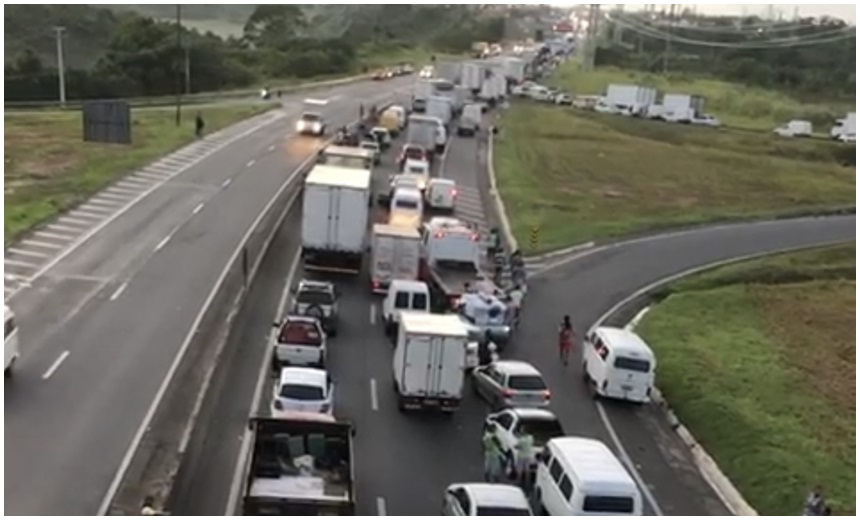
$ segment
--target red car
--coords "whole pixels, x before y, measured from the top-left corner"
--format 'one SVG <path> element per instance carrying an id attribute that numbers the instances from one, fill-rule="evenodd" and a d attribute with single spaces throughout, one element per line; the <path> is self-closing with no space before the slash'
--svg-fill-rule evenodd
<path id="1" fill-rule="evenodd" d="M 401 171 L 407 159 L 416 160 L 429 161 L 428 155 L 423 147 L 413 144 L 404 144 L 402 148 L 398 160 L 399 168 Z"/>

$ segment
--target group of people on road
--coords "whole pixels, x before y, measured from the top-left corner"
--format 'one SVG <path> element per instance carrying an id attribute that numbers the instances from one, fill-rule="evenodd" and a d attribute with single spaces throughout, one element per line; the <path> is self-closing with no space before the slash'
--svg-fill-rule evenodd
<path id="1" fill-rule="evenodd" d="M 532 480 L 531 463 L 534 444 L 534 437 L 526 431 L 518 432 L 513 460 L 504 454 L 491 431 L 486 431 L 483 436 L 484 458 L 484 477 L 487 482 L 493 483 L 516 482 L 524 491 L 529 492 L 533 483 Z"/>

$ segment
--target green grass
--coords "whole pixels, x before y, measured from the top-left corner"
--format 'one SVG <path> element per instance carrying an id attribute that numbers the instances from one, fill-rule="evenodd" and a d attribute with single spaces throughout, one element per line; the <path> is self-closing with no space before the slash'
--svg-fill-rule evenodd
<path id="1" fill-rule="evenodd" d="M 495 171 L 515 236 L 527 251 L 530 230 L 537 225 L 540 236 L 539 251 L 549 250 L 604 237 L 624 236 L 632 233 L 728 219 L 766 216 L 797 210 L 814 210 L 855 204 L 855 171 L 835 163 L 847 149 L 830 141 L 780 139 L 769 134 L 723 128 L 718 129 L 612 116 L 517 101 L 503 116 L 494 152 Z"/>
<path id="2" fill-rule="evenodd" d="M 751 274 L 769 265 L 778 270 L 789 268 L 809 272 L 828 267 L 835 269 L 854 264 L 855 245 L 796 253 L 729 267 L 675 285 L 673 294 L 646 314 L 638 330 L 654 349 L 658 359 L 657 384 L 676 413 L 753 507 L 762 515 L 799 515 L 806 492 L 819 483 L 836 515 L 855 515 L 856 392 L 856 325 L 855 321 L 856 293 L 853 269 L 845 271 L 846 277 L 793 283 L 714 284 L 715 279 L 748 270 Z"/>
<path id="3" fill-rule="evenodd" d="M 705 111 L 716 115 L 726 125 L 746 128 L 770 130 L 792 119 L 804 119 L 812 121 L 817 132 L 827 133 L 835 118 L 845 116 L 846 112 L 855 110 L 854 102 L 829 102 L 807 103 L 785 94 L 757 87 L 750 87 L 718 80 L 679 74 L 666 76 L 607 67 L 588 72 L 580 72 L 578 63 L 567 63 L 559 69 L 548 83 L 561 88 L 567 89 L 577 95 L 597 95 L 605 93 L 606 86 L 611 83 L 638 84 L 657 88 L 659 92 L 697 94 L 705 97 Z"/>
<path id="4" fill-rule="evenodd" d="M 181 127 L 175 127 L 174 112 L 165 110 L 133 110 L 132 146 L 82 142 L 80 112 L 64 111 L 5 115 L 4 153 L 4 241 L 7 245 L 40 223 L 79 204 L 107 185 L 137 168 L 194 140 L 194 117 L 198 108 L 184 111 Z M 209 133 L 253 115 L 270 109 L 273 105 L 255 104 L 200 108 Z"/>

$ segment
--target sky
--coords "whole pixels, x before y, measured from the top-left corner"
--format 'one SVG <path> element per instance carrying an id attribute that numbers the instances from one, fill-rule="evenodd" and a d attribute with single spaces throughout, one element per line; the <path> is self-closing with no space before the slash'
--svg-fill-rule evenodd
<path id="1" fill-rule="evenodd" d="M 784 18 L 791 18 L 796 6 L 800 16 L 821 16 L 825 15 L 840 18 L 852 24 L 856 24 L 856 4 L 773 4 L 776 11 L 782 11 Z M 766 11 L 768 4 L 735 4 L 697 3 L 696 10 L 701 13 L 721 15 L 743 14 L 744 10 L 748 14 L 759 14 L 763 15 Z M 638 10 L 645 4 L 625 4 L 627 10 Z M 571 6 L 574 2 L 556 2 L 552 5 Z M 695 4 L 681 4 L 685 6 L 691 6 Z M 607 5 L 620 5 L 618 4 L 603 4 Z M 659 9 L 661 4 L 657 4 Z"/>

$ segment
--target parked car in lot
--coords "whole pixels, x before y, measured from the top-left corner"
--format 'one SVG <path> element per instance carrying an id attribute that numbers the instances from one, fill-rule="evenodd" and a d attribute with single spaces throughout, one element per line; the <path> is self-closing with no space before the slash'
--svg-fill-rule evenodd
<path id="1" fill-rule="evenodd" d="M 329 414 L 333 415 L 333 407 L 334 385 L 326 370 L 300 367 L 286 367 L 281 369 L 280 376 L 274 388 L 272 403 L 272 416 L 277 417 L 283 412 L 308 412 Z"/>
<path id="2" fill-rule="evenodd" d="M 320 322 L 316 317 L 289 315 L 281 322 L 277 322 L 273 325 L 277 330 L 273 352 L 273 366 L 277 369 L 289 365 L 324 367 L 326 358 L 326 335 Z"/>
<path id="3" fill-rule="evenodd" d="M 528 500 L 521 488 L 512 485 L 480 483 L 465 483 L 461 484 L 453 484 L 446 489 L 442 512 L 444 516 L 533 516 Z"/>
<path id="4" fill-rule="evenodd" d="M 484 367 L 477 368 L 473 373 L 473 380 L 476 392 L 497 409 L 516 406 L 531 407 L 545 407 L 549 405 L 551 394 L 539 371 L 529 363 L 521 361 L 502 360 L 494 362 Z"/>

